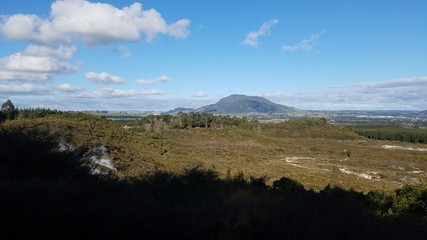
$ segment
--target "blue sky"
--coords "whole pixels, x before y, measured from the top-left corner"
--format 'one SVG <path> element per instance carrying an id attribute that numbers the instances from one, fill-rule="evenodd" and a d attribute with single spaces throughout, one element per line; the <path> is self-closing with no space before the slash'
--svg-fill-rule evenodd
<path id="1" fill-rule="evenodd" d="M 345 109 L 385 109 L 426 110 L 427 104 L 427 2 L 423 0 L 399 1 L 395 0 L 359 1 L 325 0 L 242 1 L 152 0 L 139 2 L 123 0 L 88 1 L 84 0 L 1 0 L 0 5 L 0 102 L 10 98 L 18 107 L 46 107 L 64 110 L 167 110 L 177 107 L 197 107 L 215 102 L 233 93 L 263 96 L 275 102 L 302 109 L 336 110 Z"/>

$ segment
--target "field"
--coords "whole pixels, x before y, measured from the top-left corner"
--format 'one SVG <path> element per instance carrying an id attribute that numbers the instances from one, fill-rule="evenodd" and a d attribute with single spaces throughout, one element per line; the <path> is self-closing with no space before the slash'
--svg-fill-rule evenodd
<path id="1" fill-rule="evenodd" d="M 121 178 L 140 176 L 158 170 L 163 170 L 179 173 L 186 169 L 197 167 L 217 171 L 222 178 L 243 173 L 246 177 L 265 178 L 268 184 L 285 176 L 299 181 L 307 188 L 318 190 L 329 184 L 362 191 L 379 190 L 389 192 L 408 184 L 427 183 L 427 146 L 423 144 L 416 144 L 393 141 L 384 141 L 369 139 L 358 135 L 351 129 L 332 125 L 320 120 L 305 119 L 278 123 L 263 123 L 247 122 L 238 126 L 214 126 L 207 128 L 200 127 L 181 129 L 172 128 L 161 122 L 151 126 L 135 121 L 130 125 L 83 114 L 65 114 L 40 118 L 9 121 L 4 124 L 5 128 L 38 131 L 59 139 L 73 148 L 86 152 L 86 157 L 96 156 L 112 162 L 112 166 L 102 168 Z"/>
<path id="2" fill-rule="evenodd" d="M 405 184 L 413 184 L 426 183 L 427 158 L 425 145 L 398 142 L 373 140 L 361 137 L 348 130 L 326 124 L 311 126 L 291 122 L 278 124 L 261 124 L 250 129 L 233 127 L 221 129 L 212 129 L 200 128 L 180 130 L 171 129 L 159 134 L 154 134 L 153 141 L 164 148 L 165 153 L 157 160 L 167 170 L 177 172 L 196 166 L 217 171 L 224 177 L 228 174 L 234 175 L 241 172 L 248 176 L 259 177 L 266 177 L 268 184 L 284 176 L 292 178 L 304 184 L 306 188 L 320 189 L 329 184 L 366 191 L 374 189 L 389 191 L 400 187 Z"/>
<path id="3" fill-rule="evenodd" d="M 358 136 L 354 131 L 318 120 L 297 120 L 279 123 L 249 123 L 239 126 L 179 129 L 171 128 L 163 124 L 155 129 L 139 124 L 128 126 L 109 120 L 99 118 L 78 116 L 68 117 L 61 116 L 24 120 L 17 120 L 6 123 L 6 126 L 32 129 L 37 128 L 41 131 L 52 131 L 78 148 L 95 149 L 104 145 L 108 151 L 108 157 L 117 170 L 116 175 L 120 177 L 137 176 L 158 169 L 179 173 L 186 169 L 197 167 L 217 171 L 221 177 L 232 176 L 242 173 L 247 177 L 264 177 L 268 184 L 284 176 L 300 181 L 306 188 L 321 189 L 329 184 L 364 191 L 375 190 L 392 191 L 406 184 L 427 183 L 427 146 L 423 144 L 415 144 L 402 142 L 374 140 Z"/>
<path id="4" fill-rule="evenodd" d="M 207 128 L 202 127 L 179 129 L 173 128 L 161 121 L 150 127 L 145 123 L 133 121 L 131 125 L 82 114 L 69 114 L 33 119 L 25 119 L 6 122 L 5 127 L 49 132 L 76 148 L 83 149 L 94 155 L 99 155 L 99 148 L 104 146 L 107 151 L 103 157 L 109 159 L 117 172 L 112 172 L 121 178 L 138 176 L 158 169 L 179 173 L 186 169 L 196 167 L 217 171 L 222 178 L 243 173 L 246 177 L 265 178 L 268 184 L 285 176 L 301 182 L 306 188 L 321 189 L 329 184 L 362 191 L 377 190 L 392 191 L 406 184 L 414 184 L 427 183 L 427 146 L 423 144 L 416 144 L 405 142 L 376 140 L 358 136 L 353 129 L 332 125 L 320 120 L 296 120 L 279 123 L 263 123 L 247 122 L 238 126 L 214 126 Z"/>
<path id="5" fill-rule="evenodd" d="M 344 239 L 349 237 L 359 239 L 424 239 L 427 232 L 427 204 L 425 145 L 367 139 L 358 135 L 352 129 L 332 125 L 323 120 L 303 119 L 279 123 L 260 123 L 235 118 L 223 125 L 217 123 L 209 125 L 202 121 L 183 128 L 176 128 L 173 117 L 153 117 L 125 123 L 79 113 L 52 113 L 41 117 L 8 120 L 0 124 L 0 181 L 2 216 L 0 230 L 7 235 L 13 234 L 19 238 L 26 238 L 40 234 L 44 236 L 66 236 L 70 238 L 80 238 L 82 232 L 96 239 L 133 239 L 137 236 L 146 239 Z M 27 225 L 25 232 L 18 230 Z"/>

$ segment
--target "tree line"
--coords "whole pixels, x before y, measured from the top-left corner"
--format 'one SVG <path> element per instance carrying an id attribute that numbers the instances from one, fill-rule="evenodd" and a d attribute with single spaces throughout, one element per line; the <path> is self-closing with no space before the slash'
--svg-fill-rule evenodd
<path id="1" fill-rule="evenodd" d="M 407 142 L 416 143 L 427 143 L 427 129 L 417 128 L 408 128 L 399 126 L 391 125 L 356 125 L 352 126 L 355 130 L 357 134 L 368 138 L 380 140 L 386 140 Z"/>
<path id="2" fill-rule="evenodd" d="M 168 115 L 149 115 L 138 121 L 138 125 L 144 125 L 149 128 L 154 129 L 163 125 L 163 127 L 168 127 L 177 129 L 200 128 L 221 128 L 225 126 L 240 126 L 249 122 L 248 118 L 244 117 L 233 116 L 225 115 L 214 115 L 210 113 L 202 112 L 193 112 L 187 113 L 179 112 L 176 116 Z"/>
<path id="3" fill-rule="evenodd" d="M 44 117 L 48 115 L 57 114 L 61 114 L 62 112 L 61 111 L 42 108 L 37 108 L 19 109 L 15 107 L 11 100 L 7 100 L 1 105 L 0 116 L 0 122 L 2 122 L 6 120 L 25 119 L 31 119 L 35 118 Z"/>

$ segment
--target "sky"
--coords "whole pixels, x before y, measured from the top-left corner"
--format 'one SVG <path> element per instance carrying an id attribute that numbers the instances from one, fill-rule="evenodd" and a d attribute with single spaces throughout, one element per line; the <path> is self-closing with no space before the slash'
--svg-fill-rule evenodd
<path id="1" fill-rule="evenodd" d="M 232 94 L 241 94 L 265 97 L 274 102 L 305 110 L 427 110 L 427 1 L 423 0 L 323 0 L 235 0 L 231 1 L 221 0 L 143 0 L 139 1 L 117 0 L 0 0 L 0 102 L 10 99 L 18 108 L 42 107 L 63 110 L 164 111 L 179 107 L 200 107 Z"/>

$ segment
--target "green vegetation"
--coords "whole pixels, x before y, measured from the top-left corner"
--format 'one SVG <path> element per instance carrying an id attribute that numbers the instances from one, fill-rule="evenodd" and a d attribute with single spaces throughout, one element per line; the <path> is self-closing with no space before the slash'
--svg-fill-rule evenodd
<path id="1" fill-rule="evenodd" d="M 106 155 L 117 170 L 114 174 L 121 178 L 149 173 L 156 169 L 178 173 L 195 166 L 216 171 L 222 179 L 229 173 L 236 174 L 243 171 L 245 175 L 259 178 L 265 177 L 268 185 L 284 176 L 293 178 L 308 188 L 319 190 L 330 184 L 346 188 L 352 188 L 366 192 L 377 189 L 390 192 L 409 183 L 427 183 L 426 169 L 427 165 L 425 153 L 421 151 L 392 150 L 383 148 L 383 145 L 399 145 L 398 142 L 384 142 L 360 137 L 351 129 L 330 124 L 324 119 L 313 119 L 307 118 L 277 123 L 261 123 L 240 117 L 220 116 L 204 113 L 181 113 L 175 116 L 165 115 L 150 115 L 140 120 L 130 122 L 112 121 L 104 118 L 81 113 L 71 113 L 65 112 L 32 119 L 19 119 L 5 122 L 4 127 L 9 129 L 36 130 L 47 133 L 78 149 L 88 149 L 89 153 L 99 151 L 100 147 L 106 149 Z M 407 144 L 403 147 L 424 148 L 421 146 Z"/>
<path id="2" fill-rule="evenodd" d="M 0 221 L 0 230 L 4 235 L 24 238 L 37 236 L 73 238 L 82 237 L 109 239 L 132 239 L 136 237 L 146 239 L 265 239 L 347 239 L 424 239 L 427 233 L 426 206 L 427 187 L 423 186 L 407 186 L 390 195 L 374 192 L 365 193 L 328 186 L 317 192 L 305 189 L 300 183 L 285 177 L 273 182 L 272 186 L 267 185 L 264 178 L 245 178 L 243 173 L 221 179 L 215 171 L 196 168 L 188 169 L 179 174 L 162 171 L 154 171 L 150 174 L 124 179 L 103 175 L 91 175 L 90 166 L 82 162 L 83 151 L 57 151 L 57 138 L 45 132 L 33 131 L 12 131 L 2 128 L 0 132 L 1 155 L 0 168 L 0 182 L 2 217 Z"/>
<path id="3" fill-rule="evenodd" d="M 324 119 L 305 118 L 277 123 L 261 123 L 238 117 L 218 116 L 207 113 L 180 113 L 175 116 L 165 115 L 150 115 L 132 122 L 118 122 L 92 115 L 39 109 L 15 110 L 18 115 L 0 124 L 0 196 L 1 213 L 0 232 L 20 238 L 38 235 L 72 238 L 81 237 L 84 231 L 86 237 L 110 239 L 158 238 L 199 239 L 347 239 L 424 239 L 427 233 L 427 165 L 425 152 L 383 149 L 384 144 L 398 143 L 362 138 L 351 129 L 330 124 Z M 105 161 L 111 161 L 112 166 L 94 161 L 101 158 Z M 407 142 L 405 146 L 419 147 Z M 3 114 L 10 108 L 4 107 Z M 20 231 L 24 225 L 27 231 Z"/>
<path id="4" fill-rule="evenodd" d="M 407 142 L 416 143 L 427 143 L 427 128 L 414 128 L 404 127 L 396 125 L 354 125 L 351 127 L 355 128 L 356 132 L 360 135 L 368 138 L 380 140 L 386 140 Z"/>
<path id="5" fill-rule="evenodd" d="M 15 108 L 15 107 L 11 101 L 9 100 L 8 100 L 1 105 L 0 118 L 0 122 L 2 122 L 6 120 L 11 120 L 16 119 L 17 116 L 19 112 L 19 110 Z"/>
<path id="6" fill-rule="evenodd" d="M 62 112 L 57 110 L 46 109 L 42 108 L 37 108 L 33 109 L 32 108 L 28 109 L 20 109 L 19 112 L 18 119 L 31 119 L 45 117 L 51 115 L 62 114 Z"/>
<path id="7" fill-rule="evenodd" d="M 40 108 L 31 109 L 33 108 L 27 109 L 21 109 L 15 108 L 14 104 L 9 100 L 8 100 L 2 104 L 0 114 L 0 122 L 2 122 L 6 120 L 23 119 L 32 119 L 37 118 L 44 117 L 49 115 L 62 114 L 62 112 L 57 110 L 53 110 Z"/>

